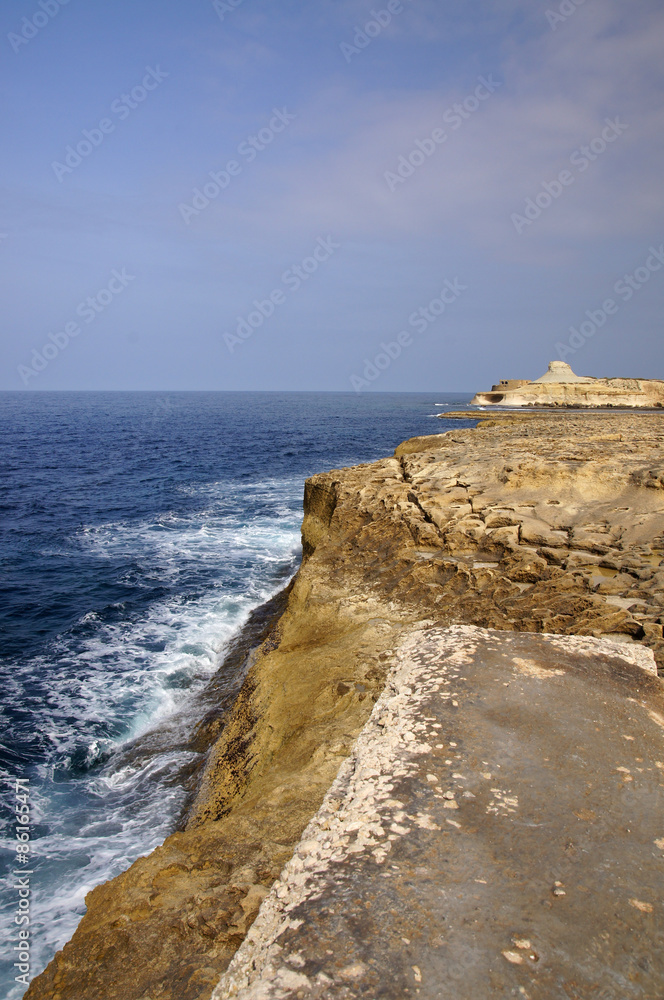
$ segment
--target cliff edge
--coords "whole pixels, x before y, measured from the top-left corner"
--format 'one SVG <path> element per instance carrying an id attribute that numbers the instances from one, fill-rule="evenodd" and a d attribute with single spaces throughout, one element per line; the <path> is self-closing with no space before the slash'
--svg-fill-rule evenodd
<path id="1" fill-rule="evenodd" d="M 519 997 L 541 1000 L 562 997 L 634 1000 L 663 995 L 664 957 L 658 945 L 664 888 L 662 814 L 664 803 L 664 753 L 664 684 L 652 675 L 652 652 L 603 639 L 497 632 L 468 625 L 414 630 L 397 649 L 386 687 L 353 749 L 213 995 L 213 1000 L 349 1000 L 355 998 L 442 1000 Z"/>
<path id="2" fill-rule="evenodd" d="M 576 375 L 567 363 L 560 361 L 551 361 L 544 375 L 532 381 L 524 380 L 503 380 L 493 386 L 490 392 L 478 392 L 471 401 L 471 405 L 498 405 L 520 407 L 655 408 L 664 406 L 664 381 L 653 379 L 625 378 L 597 378 Z"/>
<path id="3" fill-rule="evenodd" d="M 483 421 L 476 430 L 457 430 L 405 442 L 390 459 L 315 476 L 306 483 L 302 562 L 275 634 L 258 649 L 247 678 L 212 750 L 185 829 L 170 836 L 160 848 L 87 896 L 87 910 L 73 938 L 28 989 L 27 1000 L 72 1000 L 101 996 L 108 1000 L 208 1000 L 355 743 L 382 692 L 398 649 L 415 628 L 439 629 L 461 624 L 505 631 L 595 636 L 652 649 L 660 669 L 664 666 L 662 627 L 664 608 L 664 414 L 526 414 Z"/>

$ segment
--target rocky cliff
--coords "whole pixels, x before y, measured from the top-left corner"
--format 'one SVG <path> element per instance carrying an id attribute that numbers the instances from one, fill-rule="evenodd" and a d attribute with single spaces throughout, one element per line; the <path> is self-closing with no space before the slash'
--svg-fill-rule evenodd
<path id="1" fill-rule="evenodd" d="M 553 360 L 544 376 L 532 381 L 505 380 L 493 386 L 491 391 L 477 393 L 471 401 L 473 405 L 499 405 L 520 407 L 643 408 L 656 408 L 664 406 L 664 381 L 655 379 L 629 378 L 597 378 L 575 375 L 570 366 L 563 362 Z"/>
<path id="2" fill-rule="evenodd" d="M 302 564 L 277 627 L 256 653 L 248 676 L 212 750 L 186 825 L 149 856 L 138 860 L 126 873 L 88 894 L 87 911 L 74 937 L 29 988 L 27 1000 L 77 1000 L 101 996 L 108 1000 L 208 1000 L 274 882 L 347 757 L 381 693 L 396 650 L 415 627 L 441 628 L 461 623 L 501 630 L 599 636 L 651 648 L 663 667 L 664 558 L 664 414 L 575 415 L 560 413 L 491 418 L 474 430 L 457 430 L 404 442 L 391 459 L 313 477 L 306 485 Z"/>

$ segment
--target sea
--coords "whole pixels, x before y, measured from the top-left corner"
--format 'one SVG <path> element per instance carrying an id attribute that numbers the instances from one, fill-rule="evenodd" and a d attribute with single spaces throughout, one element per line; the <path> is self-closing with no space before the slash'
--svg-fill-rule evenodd
<path id="1" fill-rule="evenodd" d="M 16 1000 L 26 991 L 19 966 L 29 944 L 29 978 L 38 974 L 69 939 L 85 909 L 85 894 L 155 848 L 180 822 L 207 748 L 191 737 L 202 716 L 219 718 L 232 702 L 244 675 L 246 655 L 227 656 L 241 636 L 256 635 L 279 604 L 266 605 L 288 584 L 299 565 L 303 483 L 310 474 L 387 457 L 403 439 L 474 424 L 437 422 L 437 415 L 468 404 L 471 394 L 191 392 L 0 393 L 0 778 L 0 856 L 4 876 L 1 889 L 0 998 Z"/>

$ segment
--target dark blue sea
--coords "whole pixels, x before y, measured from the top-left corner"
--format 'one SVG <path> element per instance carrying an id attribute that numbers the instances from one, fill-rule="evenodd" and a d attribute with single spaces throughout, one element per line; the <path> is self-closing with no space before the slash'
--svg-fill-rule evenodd
<path id="1" fill-rule="evenodd" d="M 433 419 L 436 414 L 467 403 L 470 395 L 303 393 L 8 393 L 0 394 L 0 592 L 1 767 L 3 782 L 1 856 L 6 873 L 17 867 L 13 791 L 15 778 L 29 778 L 31 813 L 30 898 L 31 976 L 37 975 L 71 935 L 84 910 L 85 893 L 153 849 L 173 830 L 187 801 L 186 781 L 203 754 L 188 741 L 227 650 L 255 608 L 282 590 L 299 566 L 303 480 L 312 473 L 387 457 L 404 438 L 451 429 Z M 18 896 L 11 874 L 2 889 L 3 944 L 1 997 L 14 1000 L 26 990 L 15 982 L 13 943 Z M 242 679 L 223 677 L 215 689 L 223 706 Z"/>

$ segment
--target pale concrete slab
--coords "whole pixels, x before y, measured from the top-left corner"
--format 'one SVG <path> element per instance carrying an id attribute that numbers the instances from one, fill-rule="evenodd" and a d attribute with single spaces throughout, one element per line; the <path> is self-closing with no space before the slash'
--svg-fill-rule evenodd
<path id="1" fill-rule="evenodd" d="M 397 651 L 389 681 L 356 745 L 216 991 L 213 1000 L 281 1000 L 285 998 L 467 1000 L 516 997 L 525 1000 L 663 1000 L 664 987 L 664 686 L 652 672 L 650 651 L 596 639 L 491 631 L 463 625 L 448 629 L 419 629 Z"/>

